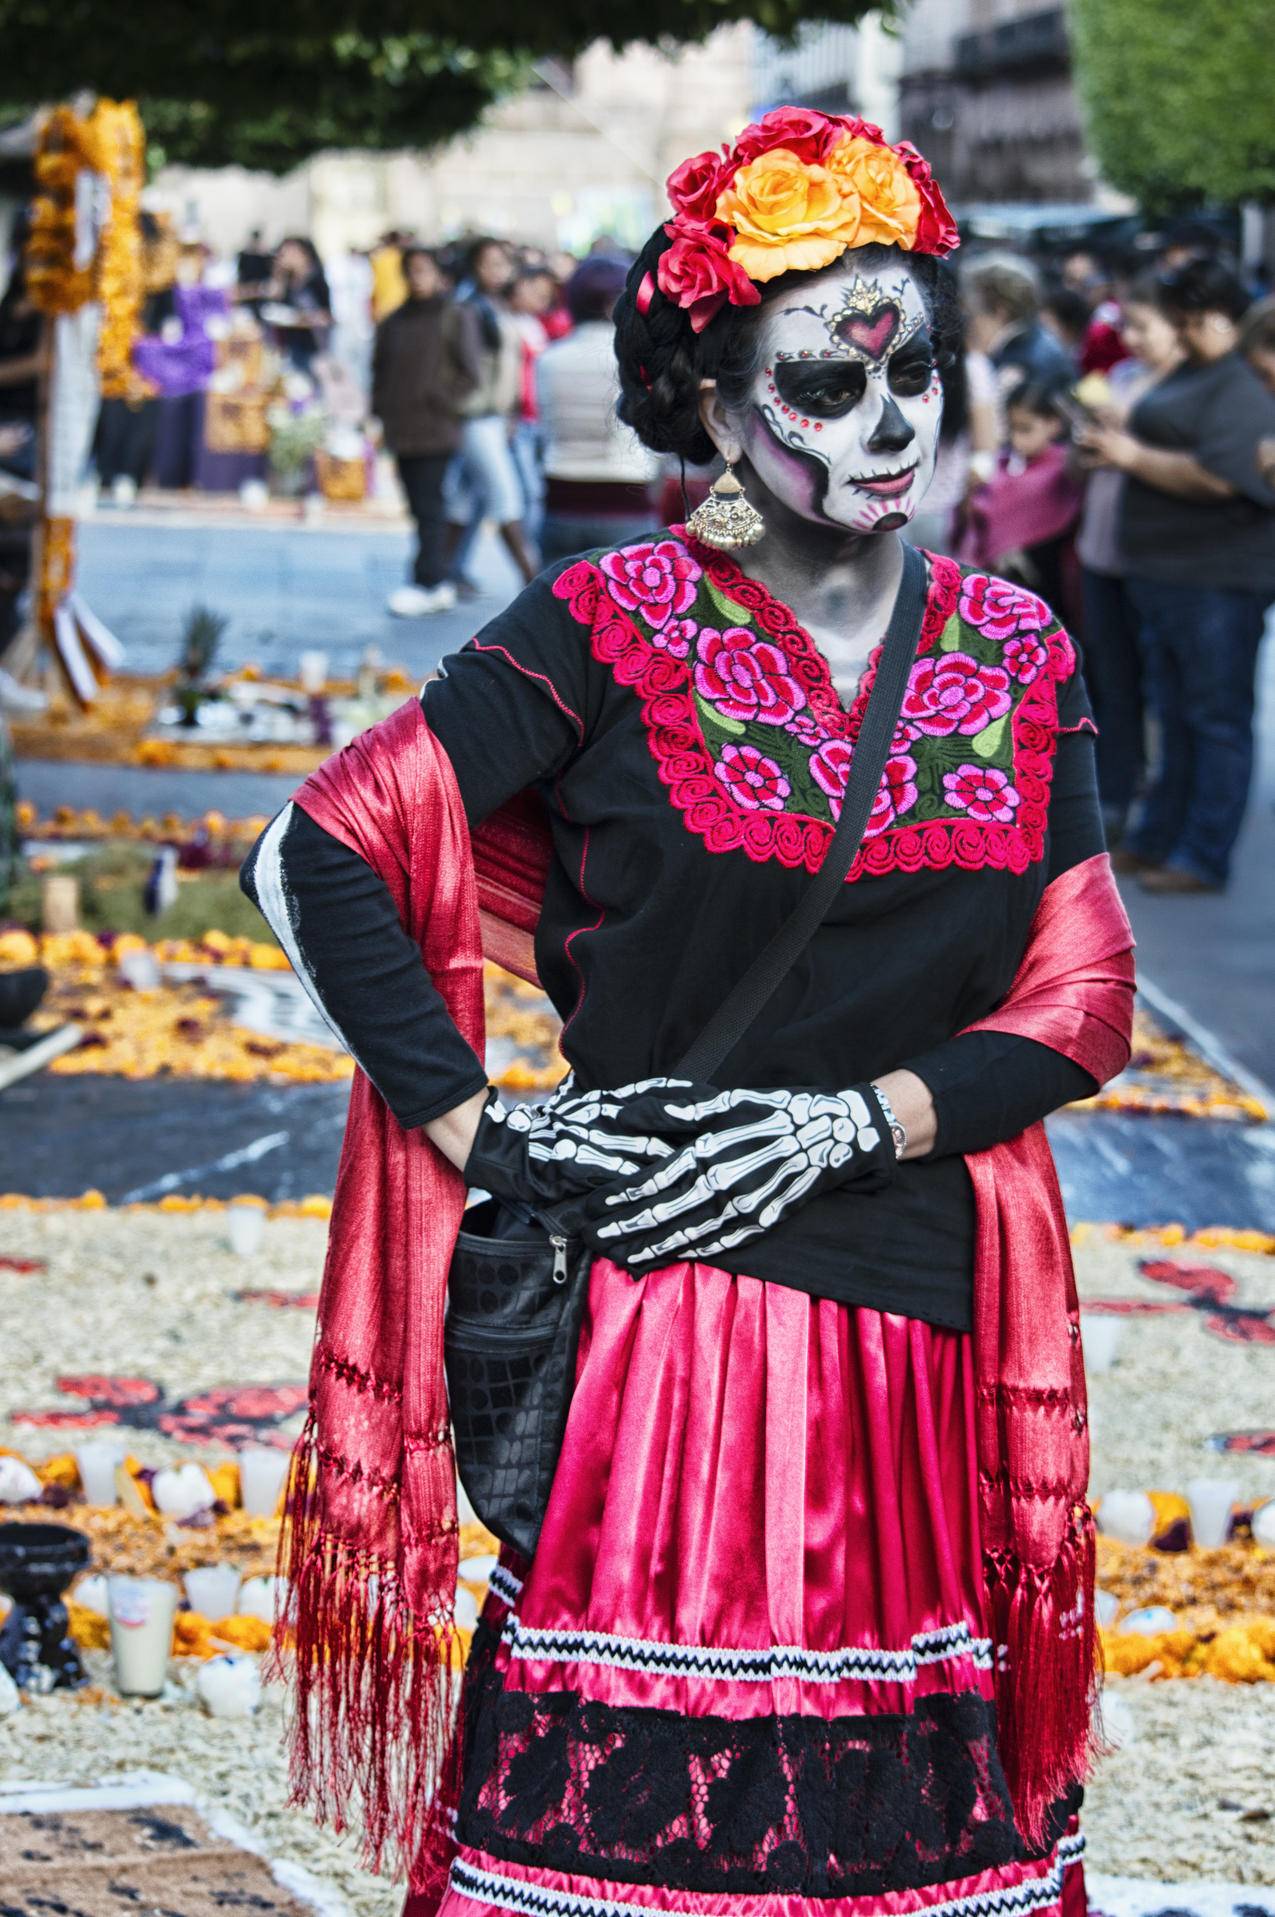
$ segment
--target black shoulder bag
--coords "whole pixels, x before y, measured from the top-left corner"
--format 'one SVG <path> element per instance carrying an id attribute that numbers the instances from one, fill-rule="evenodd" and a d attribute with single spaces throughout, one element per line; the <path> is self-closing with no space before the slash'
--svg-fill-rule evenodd
<path id="1" fill-rule="evenodd" d="M 489 1530 L 527 1556 L 532 1556 L 547 1505 L 574 1387 L 577 1345 L 594 1253 L 584 1240 L 570 1235 L 551 1214 L 488 1199 L 468 1211 L 450 1263 L 445 1331 L 445 1362 L 459 1476 L 476 1513 Z M 822 864 L 795 908 L 668 1076 L 708 1083 L 764 1008 L 827 914 L 859 849 L 890 746 L 917 644 L 926 596 L 926 564 L 917 550 L 905 544 L 903 572 L 863 724 L 854 749 L 840 817 Z"/>

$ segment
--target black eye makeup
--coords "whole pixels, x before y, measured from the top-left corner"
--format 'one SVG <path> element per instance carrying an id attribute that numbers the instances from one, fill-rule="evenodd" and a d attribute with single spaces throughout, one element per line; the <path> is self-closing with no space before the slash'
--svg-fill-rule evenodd
<path id="1" fill-rule="evenodd" d="M 900 396 L 916 396 L 926 392 L 935 369 L 934 353 L 928 330 L 922 328 L 888 361 L 887 378 L 891 391 Z"/>
<path id="2" fill-rule="evenodd" d="M 866 390 L 867 376 L 863 364 L 856 359 L 839 360 L 798 360 L 780 361 L 774 366 L 773 385 L 779 397 L 785 405 L 807 417 L 836 418 L 848 413 L 862 398 Z"/>

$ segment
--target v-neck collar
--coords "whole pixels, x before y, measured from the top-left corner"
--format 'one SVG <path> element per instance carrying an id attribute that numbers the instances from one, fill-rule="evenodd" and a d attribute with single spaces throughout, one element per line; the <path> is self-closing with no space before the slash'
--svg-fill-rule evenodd
<path id="1" fill-rule="evenodd" d="M 721 591 L 748 612 L 769 638 L 779 641 L 791 658 L 815 666 L 815 684 L 803 675 L 807 690 L 819 718 L 833 735 L 853 740 L 858 735 L 879 664 L 883 641 L 879 640 L 870 651 L 855 694 L 847 706 L 840 698 L 826 654 L 792 609 L 731 556 L 696 539 L 683 523 L 667 528 Z M 960 573 L 957 563 L 919 548 L 927 565 L 926 606 L 916 653 L 917 658 L 930 651 L 956 604 Z"/>

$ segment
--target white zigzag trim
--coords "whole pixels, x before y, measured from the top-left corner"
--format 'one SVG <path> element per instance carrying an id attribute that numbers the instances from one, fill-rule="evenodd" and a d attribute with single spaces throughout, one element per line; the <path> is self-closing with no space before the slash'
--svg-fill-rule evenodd
<path id="1" fill-rule="evenodd" d="M 450 1887 L 460 1895 L 530 1917 L 699 1917 L 694 1909 L 661 1903 L 657 1906 L 597 1897 L 586 1897 L 482 1869 L 458 1859 L 451 1866 Z M 919 1906 L 911 1917 L 1023 1917 L 1059 1902 L 1066 1869 L 1080 1858 L 1086 1845 L 1083 1831 L 1059 1840 L 1052 1865 L 1043 1876 L 1013 1885 Z M 789 1893 L 755 1893 L 759 1902 L 770 1896 L 783 1897 Z"/>
<path id="2" fill-rule="evenodd" d="M 515 1604 L 523 1589 L 523 1582 L 512 1573 L 506 1566 L 498 1563 L 488 1579 L 488 1589 L 499 1599 L 510 1606 Z"/>
<path id="3" fill-rule="evenodd" d="M 824 1684 L 848 1680 L 915 1682 L 920 1667 L 967 1656 L 979 1669 L 992 1669 L 992 1641 L 973 1637 L 964 1621 L 915 1636 L 908 1648 L 891 1650 L 863 1646 L 821 1650 L 790 1646 L 731 1649 L 653 1641 L 579 1629 L 528 1627 L 512 1610 L 503 1625 L 502 1636 L 512 1657 L 522 1660 L 598 1664 L 653 1674 L 760 1683 L 786 1677 Z"/>

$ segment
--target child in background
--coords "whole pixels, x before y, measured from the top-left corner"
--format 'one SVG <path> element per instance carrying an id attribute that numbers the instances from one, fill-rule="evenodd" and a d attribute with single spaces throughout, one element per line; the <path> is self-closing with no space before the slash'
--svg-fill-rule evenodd
<path id="1" fill-rule="evenodd" d="M 1074 624 L 1076 591 L 1074 539 L 1084 493 L 1069 458 L 1067 394 L 1059 385 L 1027 379 L 1012 390 L 1006 402 L 1007 443 L 999 458 L 996 474 L 970 497 L 957 556 L 964 561 L 1013 580 L 1044 598 L 1061 619 Z"/>

